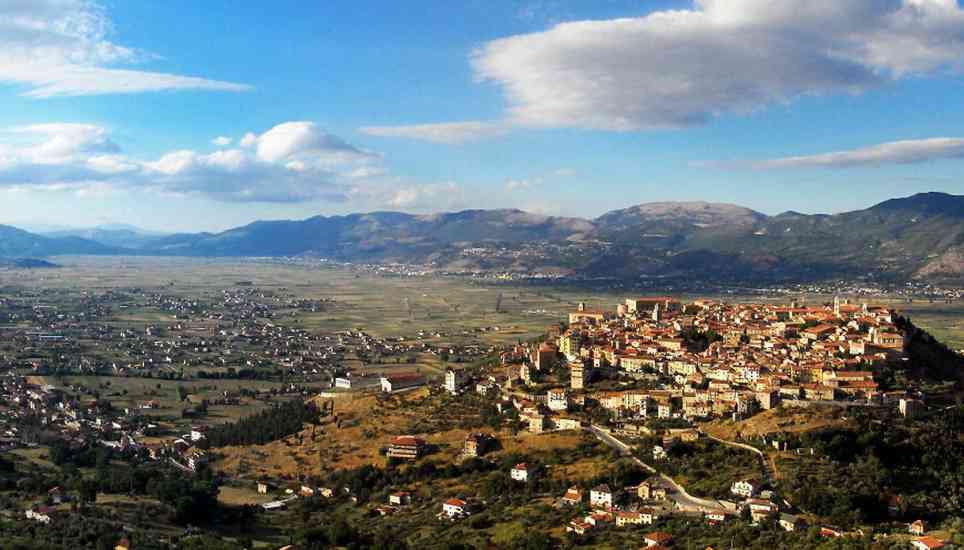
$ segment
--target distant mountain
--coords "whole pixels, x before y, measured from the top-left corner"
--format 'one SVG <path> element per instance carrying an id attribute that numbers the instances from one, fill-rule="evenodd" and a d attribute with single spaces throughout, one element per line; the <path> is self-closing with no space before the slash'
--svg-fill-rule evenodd
<path id="1" fill-rule="evenodd" d="M 117 254 L 123 252 L 121 248 L 108 246 L 100 243 L 78 237 L 47 237 L 31 233 L 10 226 L 0 225 L 0 257 L 41 257 L 72 254 L 87 255 L 94 255 Z"/>
<path id="2" fill-rule="evenodd" d="M 29 258 L 0 258 L 0 268 L 34 269 L 54 268 L 59 266 L 51 262 L 45 260 Z"/>
<path id="3" fill-rule="evenodd" d="M 926 193 L 900 199 L 892 199 L 866 209 L 833 215 L 806 215 L 787 213 L 767 219 L 751 226 L 730 226 L 695 232 L 684 245 L 689 249 L 705 249 L 744 257 L 773 256 L 808 269 L 839 275 L 869 275 L 899 279 L 914 277 L 961 277 L 964 273 L 964 197 L 938 193 Z"/>
<path id="4" fill-rule="evenodd" d="M 163 236 L 131 235 L 130 228 L 102 229 L 80 235 L 44 237 L 0 225 L 0 256 L 33 257 L 67 254 L 135 254 L 236 257 L 247 256 L 293 256 L 322 257 L 343 261 L 377 263 L 395 262 L 424 265 L 446 270 L 489 270 L 591 275 L 631 280 L 646 277 L 755 281 L 804 281 L 838 277 L 864 277 L 901 281 L 916 278 L 960 282 L 964 274 L 964 197 L 938 193 L 926 193 L 882 202 L 867 209 L 833 215 L 786 212 L 772 217 L 737 205 L 699 202 L 649 203 L 609 212 L 593 220 L 539 215 L 511 209 L 466 211 L 425 215 L 384 212 L 325 217 L 318 216 L 298 221 L 261 221 L 219 233 L 178 234 Z"/>
<path id="5" fill-rule="evenodd" d="M 167 234 L 144 230 L 137 227 L 125 224 L 106 224 L 90 228 L 67 229 L 45 232 L 41 232 L 43 236 L 56 238 L 77 237 L 97 242 L 107 246 L 134 249 L 142 249 Z"/>
<path id="6" fill-rule="evenodd" d="M 680 244 L 686 237 L 704 228 L 714 228 L 724 226 L 749 226 L 766 220 L 768 216 L 747 208 L 730 204 L 701 202 L 661 202 L 647 203 L 606 213 L 594 220 L 598 234 L 602 239 L 621 241 L 640 241 L 656 246 L 674 246 Z"/>
<path id="7" fill-rule="evenodd" d="M 414 215 L 391 212 L 379 212 L 327 217 L 319 216 L 300 221 L 263 221 L 216 234 L 190 234 L 174 235 L 157 240 L 147 249 L 158 253 L 211 256 L 283 256 L 310 255 L 349 260 L 410 261 L 414 258 L 427 256 L 452 245 L 462 248 L 478 244 L 503 243 L 513 245 L 538 241 L 564 241 L 581 238 L 594 230 L 593 224 L 587 220 L 536 215 L 517 210 L 468 210 L 462 212 L 425 215 Z"/>

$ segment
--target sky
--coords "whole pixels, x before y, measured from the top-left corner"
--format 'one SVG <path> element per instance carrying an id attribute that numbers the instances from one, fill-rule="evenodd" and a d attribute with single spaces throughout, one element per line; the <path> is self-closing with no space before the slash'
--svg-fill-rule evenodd
<path id="1" fill-rule="evenodd" d="M 964 194 L 964 8 L 957 0 L 532 0 L 257 2 L 174 0 L 0 0 L 0 224 L 77 227 L 124 223 L 159 231 L 217 231 L 263 219 L 293 219 L 379 210 L 427 213 L 475 208 L 518 208 L 543 214 L 588 217 L 643 202 L 700 200 L 741 204 L 771 215 L 788 210 L 831 213 L 863 208 L 886 199 L 930 190 Z"/>

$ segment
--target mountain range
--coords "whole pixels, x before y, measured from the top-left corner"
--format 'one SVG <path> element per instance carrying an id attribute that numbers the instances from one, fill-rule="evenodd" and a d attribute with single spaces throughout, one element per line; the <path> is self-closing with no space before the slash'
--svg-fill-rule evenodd
<path id="1" fill-rule="evenodd" d="M 964 197 L 934 192 L 886 201 L 866 209 L 831 215 L 787 212 L 772 217 L 738 205 L 701 202 L 670 202 L 648 203 L 609 212 L 593 219 L 536 215 L 518 210 L 473 210 L 425 215 L 388 212 L 314 217 L 297 221 L 260 221 L 219 233 L 156 235 L 125 228 L 39 235 L 0 225 L 0 257 L 35 257 L 74 254 L 123 254 L 222 257 L 304 256 L 354 262 L 419 264 L 450 271 L 490 270 L 633 279 L 641 277 L 681 277 L 711 280 L 803 281 L 842 277 L 898 281 L 918 279 L 959 281 L 964 273 Z"/>

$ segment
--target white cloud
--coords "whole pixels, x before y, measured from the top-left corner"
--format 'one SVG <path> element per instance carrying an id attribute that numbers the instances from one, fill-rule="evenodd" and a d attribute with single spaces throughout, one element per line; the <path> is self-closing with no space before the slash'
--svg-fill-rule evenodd
<path id="1" fill-rule="evenodd" d="M 575 169 L 567 168 L 561 168 L 554 171 L 553 175 L 560 177 L 574 177 L 579 173 Z"/>
<path id="2" fill-rule="evenodd" d="M 112 24 L 104 8 L 93 0 L 7 0 L 0 3 L 0 82 L 26 85 L 25 95 L 39 98 L 116 93 L 132 93 L 164 90 L 195 89 L 230 91 L 238 92 L 248 89 L 246 85 L 197 77 L 121 68 L 117 65 L 128 65 L 150 61 L 155 56 L 111 42 L 108 37 L 113 31 Z"/>
<path id="3" fill-rule="evenodd" d="M 361 166 L 345 174 L 346 177 L 353 179 L 368 179 L 383 176 L 386 174 L 386 170 L 381 166 L 375 166 L 367 165 L 365 166 Z"/>
<path id="4" fill-rule="evenodd" d="M 230 138 L 225 136 L 219 136 L 214 138 L 211 143 L 216 146 L 220 147 L 224 147 L 229 145 L 234 141 Z"/>
<path id="5" fill-rule="evenodd" d="M 101 126 L 82 124 L 48 124 L 10 128 L 0 132 L 0 187 L 52 190 L 72 190 L 90 196 L 100 196 L 109 190 L 146 189 L 165 194 L 206 197 L 224 201 L 265 202 L 300 202 L 314 200 L 345 201 L 359 176 L 375 177 L 381 169 L 379 156 L 358 149 L 306 122 L 291 122 L 277 125 L 260 135 L 250 134 L 247 148 L 223 149 L 207 154 L 185 149 L 172 151 L 154 159 L 137 159 L 124 154 Z"/>
<path id="6" fill-rule="evenodd" d="M 454 182 L 446 182 L 434 184 L 416 184 L 399 187 L 391 194 L 387 204 L 393 208 L 414 211 L 422 210 L 433 211 L 452 208 L 462 204 L 463 190 L 461 186 Z"/>
<path id="7" fill-rule="evenodd" d="M 353 160 L 371 158 L 375 156 L 371 153 L 365 152 L 350 145 L 339 138 L 323 131 L 311 122 L 298 121 L 279 124 L 256 138 L 255 144 L 258 158 L 266 162 L 272 162 L 310 158 L 318 162 L 340 163 Z"/>
<path id="8" fill-rule="evenodd" d="M 476 141 L 505 134 L 508 130 L 507 126 L 500 122 L 472 121 L 450 122 L 397 126 L 371 126 L 359 128 L 362 133 L 375 136 L 407 138 L 443 144 L 458 144 Z"/>
<path id="9" fill-rule="evenodd" d="M 702 124 L 725 112 L 743 114 L 805 95 L 857 93 L 906 76 L 927 74 L 941 70 L 961 71 L 964 58 L 964 10 L 953 0 L 695 0 L 692 9 L 658 11 L 643 17 L 562 23 L 542 32 L 513 36 L 488 42 L 474 53 L 472 61 L 478 80 L 499 83 L 508 99 L 510 124 L 534 127 L 576 127 L 624 131 L 652 128 L 674 128 Z"/>
<path id="10" fill-rule="evenodd" d="M 247 132 L 241 139 L 239 142 L 239 146 L 247 148 L 252 147 L 257 144 L 257 135 L 252 132 Z"/>
<path id="11" fill-rule="evenodd" d="M 746 168 L 759 170 L 828 167 L 852 167 L 869 165 L 917 163 L 941 159 L 964 158 L 964 138 L 949 138 L 943 137 L 915 140 L 906 140 L 889 142 L 851 150 L 839 151 L 807 156 L 796 156 L 752 161 L 703 163 L 712 166 L 727 168 Z"/>
<path id="12" fill-rule="evenodd" d="M 504 186 L 506 191 L 511 192 L 525 190 L 529 189 L 540 184 L 542 180 L 536 179 L 511 179 L 506 181 Z"/>

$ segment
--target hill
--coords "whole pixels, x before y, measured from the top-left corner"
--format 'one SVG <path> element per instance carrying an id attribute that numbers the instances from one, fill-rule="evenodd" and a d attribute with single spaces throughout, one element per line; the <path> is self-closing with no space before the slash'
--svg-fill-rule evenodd
<path id="1" fill-rule="evenodd" d="M 46 237 L 59 238 L 76 237 L 95 242 L 111 247 L 134 249 L 142 249 L 165 235 L 161 233 L 146 231 L 136 227 L 123 224 L 111 224 L 91 228 L 58 230 L 40 233 Z"/>
<path id="2" fill-rule="evenodd" d="M 31 233 L 10 226 L 0 225 L 0 257 L 41 257 L 72 254 L 94 255 L 115 254 L 123 251 L 119 248 L 106 245 L 79 237 L 47 237 Z"/>
<path id="3" fill-rule="evenodd" d="M 867 209 L 831 215 L 787 212 L 772 217 L 738 205 L 700 202 L 652 202 L 606 213 L 593 220 L 540 215 L 513 209 L 464 211 L 426 215 L 386 212 L 314 217 L 303 220 L 260 221 L 218 233 L 147 235 L 128 228 L 103 228 L 79 235 L 41 236 L 0 225 L 0 257 L 38 257 L 65 254 L 139 254 L 213 257 L 304 256 L 352 262 L 413 264 L 449 271 L 499 271 L 587 276 L 629 280 L 648 277 L 757 282 L 797 282 L 837 278 L 866 278 L 896 282 L 914 279 L 959 282 L 964 273 L 964 197 L 935 192 L 884 201 Z"/>

